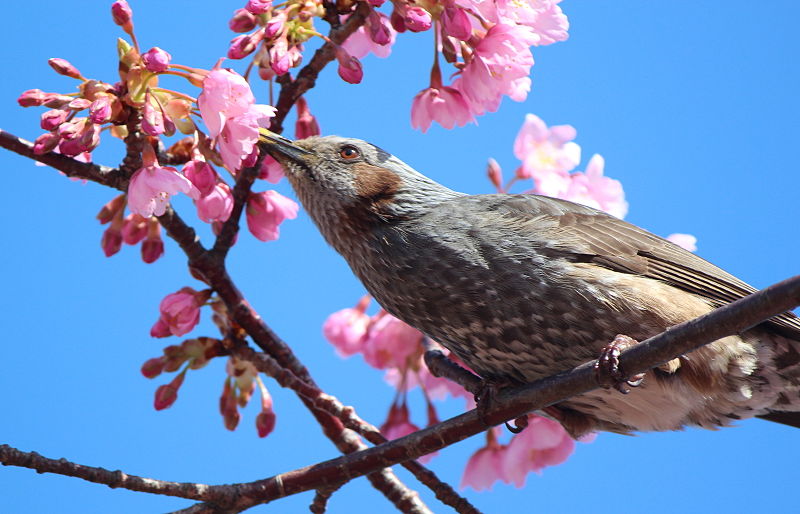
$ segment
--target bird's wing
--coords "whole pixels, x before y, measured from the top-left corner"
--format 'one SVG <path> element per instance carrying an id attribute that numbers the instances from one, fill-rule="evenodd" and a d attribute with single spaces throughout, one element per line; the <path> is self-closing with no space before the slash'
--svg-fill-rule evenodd
<path id="1" fill-rule="evenodd" d="M 565 242 L 563 247 L 549 246 L 550 251 L 563 251 L 563 258 L 593 263 L 619 272 L 635 274 L 659 280 L 681 289 L 706 298 L 718 306 L 732 302 L 756 291 L 753 287 L 705 260 L 673 243 L 617 218 L 591 208 L 558 199 L 534 195 L 490 195 L 500 200 L 495 205 L 496 212 L 504 217 L 515 219 L 519 227 L 540 231 L 555 231 L 560 237 L 555 239 Z M 800 318 L 788 311 L 766 322 L 783 335 L 800 340 Z M 576 248 L 583 254 L 575 254 Z"/>

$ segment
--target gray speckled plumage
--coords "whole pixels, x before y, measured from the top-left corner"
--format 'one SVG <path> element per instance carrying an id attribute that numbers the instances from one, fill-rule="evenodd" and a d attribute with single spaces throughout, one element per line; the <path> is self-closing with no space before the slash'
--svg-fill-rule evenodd
<path id="1" fill-rule="evenodd" d="M 562 200 L 532 195 L 462 195 L 428 179 L 386 152 L 363 141 L 332 136 L 296 141 L 295 146 L 274 139 L 270 151 L 283 164 L 295 191 L 328 242 L 347 260 L 354 272 L 386 310 L 445 345 L 484 378 L 500 382 L 525 382 L 548 376 L 596 358 L 602 347 L 620 333 L 641 340 L 752 292 L 753 288 L 690 252 L 630 224 L 599 211 Z M 560 406 L 593 420 L 590 427 L 626 433 L 635 430 L 674 430 L 690 424 L 710 428 L 729 424 L 732 420 L 779 411 L 800 411 L 800 320 L 789 312 L 739 336 L 724 338 L 651 372 L 642 386 L 625 395 L 603 389 L 571 399 Z"/>

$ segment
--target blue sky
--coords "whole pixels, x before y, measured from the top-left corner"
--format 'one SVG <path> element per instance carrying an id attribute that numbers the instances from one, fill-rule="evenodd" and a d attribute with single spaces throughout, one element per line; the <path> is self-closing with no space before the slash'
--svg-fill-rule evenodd
<path id="1" fill-rule="evenodd" d="M 412 95 L 427 85 L 431 35 L 401 35 L 389 60 L 367 57 L 362 85 L 345 85 L 330 67 L 307 98 L 325 133 L 369 139 L 447 186 L 472 193 L 490 192 L 484 173 L 486 158 L 496 157 L 508 174 L 516 164 L 510 148 L 526 113 L 533 112 L 550 124 L 573 124 L 586 161 L 595 152 L 606 158 L 606 174 L 623 182 L 631 208 L 627 219 L 660 235 L 684 231 L 698 236 L 698 254 L 760 288 L 797 273 L 799 192 L 796 151 L 800 139 L 796 27 L 800 4 L 787 0 L 758 5 L 751 2 L 582 2 L 566 0 L 561 4 L 571 21 L 570 40 L 534 50 L 533 89 L 526 103 L 503 102 L 500 112 L 479 118 L 479 125 L 448 131 L 435 127 L 424 135 L 410 129 L 409 112 Z M 94 184 L 80 185 L 4 151 L 0 153 L 7 194 L 3 263 L 6 270 L 0 308 L 5 340 L 0 379 L 4 408 L 0 420 L 0 443 L 54 457 L 167 480 L 224 483 L 254 480 L 337 455 L 295 396 L 266 381 L 275 399 L 279 425 L 268 439 L 257 439 L 253 425 L 258 406 L 247 409 L 237 432 L 225 431 L 216 408 L 224 374 L 221 361 L 189 374 L 175 406 L 160 413 L 152 409 L 152 392 L 166 379 L 146 380 L 137 371 L 144 360 L 159 354 L 164 341 L 148 337 L 161 297 L 186 285 L 200 287 L 188 274 L 182 252 L 168 240 L 165 258 L 145 266 L 133 247 L 107 260 L 102 254 L 96 212 L 115 193 Z M 717 432 L 695 430 L 631 437 L 603 434 L 592 444 L 580 444 L 567 464 L 530 476 L 524 490 L 502 485 L 487 493 L 464 492 L 477 507 L 490 513 L 522 508 L 542 512 L 615 512 L 632 507 L 652 512 L 787 511 L 793 503 L 800 449 L 797 430 L 752 419 Z M 357 358 L 341 361 L 321 336 L 320 325 L 330 312 L 354 304 L 364 291 L 341 258 L 325 245 L 304 212 L 284 225 L 279 242 L 261 243 L 244 234 L 230 256 L 230 272 L 253 306 L 306 363 L 321 386 L 377 425 L 383 421 L 393 394 L 377 372 Z M 81 2 L 79 10 L 66 3 L 45 0 L 29 13 L 21 2 L 0 2 L 0 33 L 6 71 L 0 86 L 2 128 L 29 139 L 37 137 L 40 110 L 19 108 L 14 99 L 26 88 L 71 92 L 75 82 L 55 75 L 45 63 L 50 56 L 67 58 L 88 76 L 115 81 L 115 39 L 123 34 L 111 23 L 107 0 Z M 0 469 L 0 512 L 151 512 L 182 508 L 190 502 L 111 489 L 73 479 L 9 467 Z M 172 53 L 175 62 L 209 68 L 228 48 L 227 16 L 244 1 L 133 2 L 137 34 L 143 47 L 158 45 Z M 391 506 L 362 478 L 335 493 L 329 512 L 384 512 Z M 430 465 L 442 478 L 457 485 L 466 459 L 482 442 L 477 437 L 444 450 Z M 306 493 L 254 510 L 258 512 L 304 512 L 312 497 Z M 104 145 L 96 153 L 96 161 L 113 166 L 120 160 L 120 146 Z M 399 467 L 398 473 L 437 512 L 447 510 Z M 454 400 L 442 406 L 442 415 L 458 414 L 463 403 Z M 215 334 L 207 312 L 195 334 Z M 191 203 L 181 198 L 175 206 L 193 220 Z M 419 397 L 413 396 L 417 424 L 425 423 Z M 254 87 L 260 102 L 269 101 L 262 83 Z"/>

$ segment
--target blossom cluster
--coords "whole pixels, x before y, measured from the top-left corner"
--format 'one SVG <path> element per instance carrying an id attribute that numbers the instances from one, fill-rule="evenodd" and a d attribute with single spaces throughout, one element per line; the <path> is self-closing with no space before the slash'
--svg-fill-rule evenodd
<path id="1" fill-rule="evenodd" d="M 149 359 L 142 365 L 141 372 L 146 378 L 154 378 L 165 372 L 178 372 L 169 383 L 159 386 L 155 392 L 154 404 L 155 410 L 163 410 L 174 404 L 188 371 L 202 368 L 213 358 L 224 354 L 225 338 L 229 336 L 232 327 L 226 307 L 219 299 L 213 299 L 211 289 L 197 291 L 189 287 L 184 287 L 177 292 L 167 295 L 159 305 L 159 318 L 150 330 L 151 336 L 159 338 L 187 335 L 200 323 L 201 307 L 208 305 L 214 311 L 213 319 L 224 339 L 198 337 L 185 340 L 180 344 L 165 347 L 161 356 Z M 219 406 L 225 427 L 235 431 L 241 418 L 239 409 L 246 407 L 258 387 L 261 400 L 261 410 L 255 421 L 257 431 L 260 437 L 266 437 L 274 428 L 276 419 L 271 396 L 252 363 L 229 356 Z"/>
<path id="2" fill-rule="evenodd" d="M 268 126 L 275 108 L 257 103 L 248 83 L 242 76 L 217 64 L 212 70 L 206 70 L 175 64 L 167 51 L 157 47 L 141 52 L 133 29 L 133 13 L 126 0 L 117 0 L 111 5 L 112 18 L 133 41 L 118 40 L 119 81 L 112 83 L 86 78 L 68 61 L 55 57 L 48 62 L 57 73 L 80 81 L 76 93 L 49 93 L 34 89 L 23 92 L 17 100 L 22 107 L 43 106 L 51 108 L 41 115 L 41 127 L 47 131 L 34 142 L 34 153 L 41 154 L 53 151 L 87 160 L 100 141 L 100 134 L 107 129 L 111 135 L 125 140 L 134 131 L 144 139 L 139 156 L 141 165 L 132 172 L 126 194 L 115 198 L 103 207 L 98 217 L 103 224 L 110 224 L 102 236 L 101 246 L 107 257 L 117 253 L 124 243 L 132 245 L 142 243 L 142 259 L 150 264 L 165 252 L 158 222 L 154 217 L 165 213 L 173 196 L 184 193 L 194 200 L 199 219 L 211 225 L 216 234 L 230 217 L 234 203 L 233 189 L 214 166 L 224 168 L 233 179 L 242 168 L 255 165 L 258 155 L 256 146 L 259 128 Z M 299 205 L 275 191 L 251 192 L 246 199 L 247 224 L 254 236 L 263 241 L 277 240 L 281 222 L 296 217 Z M 158 86 L 161 75 L 179 76 L 202 89 L 197 98 Z M 283 172 L 274 160 L 265 158 L 259 176 L 273 183 L 280 181 Z M 320 130 L 306 105 L 301 125 L 308 136 Z M 177 134 L 186 135 L 163 152 L 161 140 Z M 182 169 L 160 163 L 165 158 L 176 164 L 183 164 Z"/>
<path id="3" fill-rule="evenodd" d="M 569 125 L 560 125 L 549 127 L 540 118 L 533 114 L 528 114 L 514 141 L 514 154 L 522 163 L 516 168 L 513 179 L 504 184 L 501 168 L 494 159 L 489 159 L 488 170 L 489 179 L 499 192 L 509 192 L 512 185 L 522 180 L 533 179 L 533 187 L 525 192 L 565 199 L 600 209 L 620 218 L 626 215 L 628 208 L 621 182 L 604 176 L 604 159 L 597 153 L 590 159 L 585 172 L 573 172 L 581 160 L 581 148 L 574 140 L 576 136 L 576 129 Z"/>
<path id="4" fill-rule="evenodd" d="M 339 77 L 350 83 L 360 83 L 364 72 L 359 60 L 370 53 L 380 57 L 388 57 L 399 33 L 434 32 L 435 57 L 428 86 L 413 98 L 411 113 L 412 126 L 425 132 L 434 121 L 449 129 L 474 121 L 476 116 L 497 110 L 503 97 L 523 102 L 531 88 L 530 72 L 535 60 L 530 47 L 547 45 L 567 39 L 569 23 L 559 5 L 560 0 L 541 0 L 534 2 L 470 0 L 397 0 L 387 3 L 383 0 L 368 0 L 366 20 L 342 45 L 335 45 Z M 244 7 L 236 10 L 229 21 L 229 29 L 239 34 L 232 39 L 227 54 L 230 59 L 241 59 L 250 56 L 259 76 L 266 80 L 286 74 L 302 62 L 303 45 L 312 37 L 319 37 L 331 44 L 335 44 L 314 29 L 314 19 L 326 15 L 322 0 L 291 0 L 275 5 L 270 1 L 248 1 Z M 336 2 L 337 13 L 345 19 L 355 11 L 358 3 L 353 1 Z M 453 79 L 449 85 L 443 85 L 440 56 L 454 68 Z M 383 4 L 391 5 L 391 11 L 382 13 Z"/>

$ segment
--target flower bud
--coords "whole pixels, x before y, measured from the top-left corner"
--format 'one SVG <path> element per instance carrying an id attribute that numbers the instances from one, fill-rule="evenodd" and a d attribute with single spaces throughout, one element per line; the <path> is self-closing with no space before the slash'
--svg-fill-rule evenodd
<path id="1" fill-rule="evenodd" d="M 120 210 L 124 209 L 125 205 L 125 194 L 120 194 L 103 206 L 96 217 L 102 225 L 108 223 L 117 215 Z"/>
<path id="2" fill-rule="evenodd" d="M 70 111 L 59 109 L 53 109 L 48 111 L 47 111 L 41 115 L 41 120 L 40 125 L 43 130 L 52 131 L 58 128 L 66 119 Z"/>
<path id="3" fill-rule="evenodd" d="M 132 10 L 126 0 L 117 0 L 112 5 L 111 10 L 114 23 L 122 27 L 125 32 L 130 34 L 133 30 L 132 15 Z"/>
<path id="4" fill-rule="evenodd" d="M 168 69 L 170 61 L 172 57 L 168 52 L 158 47 L 153 47 L 142 55 L 142 60 L 146 69 L 151 72 L 158 73 L 164 72 Z"/>
<path id="5" fill-rule="evenodd" d="M 392 26 L 396 32 L 401 33 L 405 32 L 407 29 L 403 16 L 395 9 L 392 12 L 390 16 L 390 22 Z"/>
<path id="6" fill-rule="evenodd" d="M 231 59 L 241 59 L 252 53 L 256 49 L 259 39 L 253 36 L 260 33 L 257 32 L 253 34 L 244 34 L 234 37 L 231 41 L 227 53 L 227 57 Z"/>
<path id="7" fill-rule="evenodd" d="M 34 141 L 33 148 L 34 154 L 41 155 L 53 151 L 57 147 L 60 140 L 59 136 L 56 133 L 48 132 L 41 135 Z"/>
<path id="8" fill-rule="evenodd" d="M 148 232 L 147 219 L 138 214 L 132 213 L 127 216 L 124 219 L 121 231 L 123 240 L 126 244 L 133 245 L 137 244 L 146 237 Z"/>
<path id="9" fill-rule="evenodd" d="M 206 196 L 213 191 L 218 178 L 216 171 L 206 162 L 201 160 L 190 160 L 182 169 L 183 173 L 195 186 L 200 192 L 201 198 Z"/>
<path id="10" fill-rule="evenodd" d="M 501 168 L 495 159 L 489 158 L 487 165 L 487 175 L 490 181 L 496 189 L 500 192 L 502 192 L 503 185 L 502 184 L 503 181 Z"/>
<path id="11" fill-rule="evenodd" d="M 159 356 L 161 357 L 152 358 L 148 360 L 142 365 L 141 370 L 142 375 L 147 378 L 154 378 L 159 375 L 164 371 L 164 366 L 167 359 L 163 356 Z"/>
<path id="12" fill-rule="evenodd" d="M 301 96 L 296 102 L 297 118 L 295 128 L 295 139 L 304 139 L 308 137 L 320 135 L 321 133 L 319 125 L 316 119 L 312 114 L 304 97 Z"/>
<path id="13" fill-rule="evenodd" d="M 183 372 L 179 374 L 168 384 L 163 385 L 158 388 L 155 395 L 154 406 L 156 410 L 162 410 L 171 406 L 177 399 L 177 394 L 179 389 L 183 382 L 185 375 Z"/>
<path id="14" fill-rule="evenodd" d="M 143 262 L 150 264 L 154 262 L 164 254 L 164 244 L 160 234 L 160 225 L 157 220 L 152 218 L 148 220 L 148 234 L 141 247 L 141 255 Z"/>
<path id="15" fill-rule="evenodd" d="M 345 81 L 352 84 L 359 84 L 363 78 L 363 70 L 360 61 L 356 58 L 352 56 L 345 50 L 341 47 L 337 48 L 336 57 L 339 64 L 338 71 L 339 76 Z"/>
<path id="16" fill-rule="evenodd" d="M 445 8 L 441 16 L 441 20 L 443 29 L 446 34 L 457 39 L 464 41 L 468 40 L 472 34 L 472 26 L 468 15 L 465 10 L 454 5 Z"/>
<path id="17" fill-rule="evenodd" d="M 66 105 L 70 109 L 77 111 L 83 110 L 91 106 L 92 102 L 85 98 L 75 98 Z"/>
<path id="18" fill-rule="evenodd" d="M 93 123 L 98 124 L 102 124 L 110 121 L 113 114 L 112 101 L 113 97 L 107 93 L 102 95 L 98 95 L 89 108 L 89 120 Z"/>
<path id="19" fill-rule="evenodd" d="M 280 34 L 283 30 L 286 20 L 286 15 L 284 11 L 282 11 L 268 20 L 264 30 L 264 39 L 268 40 L 273 38 Z"/>
<path id="20" fill-rule="evenodd" d="M 256 20 L 254 15 L 244 8 L 240 8 L 235 11 L 232 17 L 229 21 L 229 27 L 233 32 L 240 33 L 250 32 L 249 31 L 256 27 Z"/>
<path id="21" fill-rule="evenodd" d="M 251 13 L 255 15 L 262 14 L 268 12 L 272 7 L 272 0 L 248 0 L 247 4 L 245 5 L 245 9 Z"/>
<path id="22" fill-rule="evenodd" d="M 403 18 L 406 28 L 413 32 L 420 32 L 429 30 L 432 24 L 430 13 L 421 7 L 415 6 L 411 6 L 405 9 L 405 14 Z"/>
<path id="23" fill-rule="evenodd" d="M 70 63 L 67 60 L 59 58 L 52 58 L 48 60 L 48 64 L 59 74 L 73 78 L 84 80 L 80 72 Z"/>
<path id="24" fill-rule="evenodd" d="M 118 228 L 111 226 L 104 231 L 101 241 L 101 247 L 106 257 L 110 257 L 119 252 L 122 246 L 122 235 Z"/>
<path id="25" fill-rule="evenodd" d="M 18 104 L 23 107 L 37 106 L 41 106 L 52 93 L 46 93 L 39 89 L 29 89 L 20 94 L 17 100 Z"/>
<path id="26" fill-rule="evenodd" d="M 391 43 L 392 34 L 389 22 L 385 15 L 372 10 L 369 15 L 366 27 L 371 40 L 378 45 L 386 45 Z"/>

